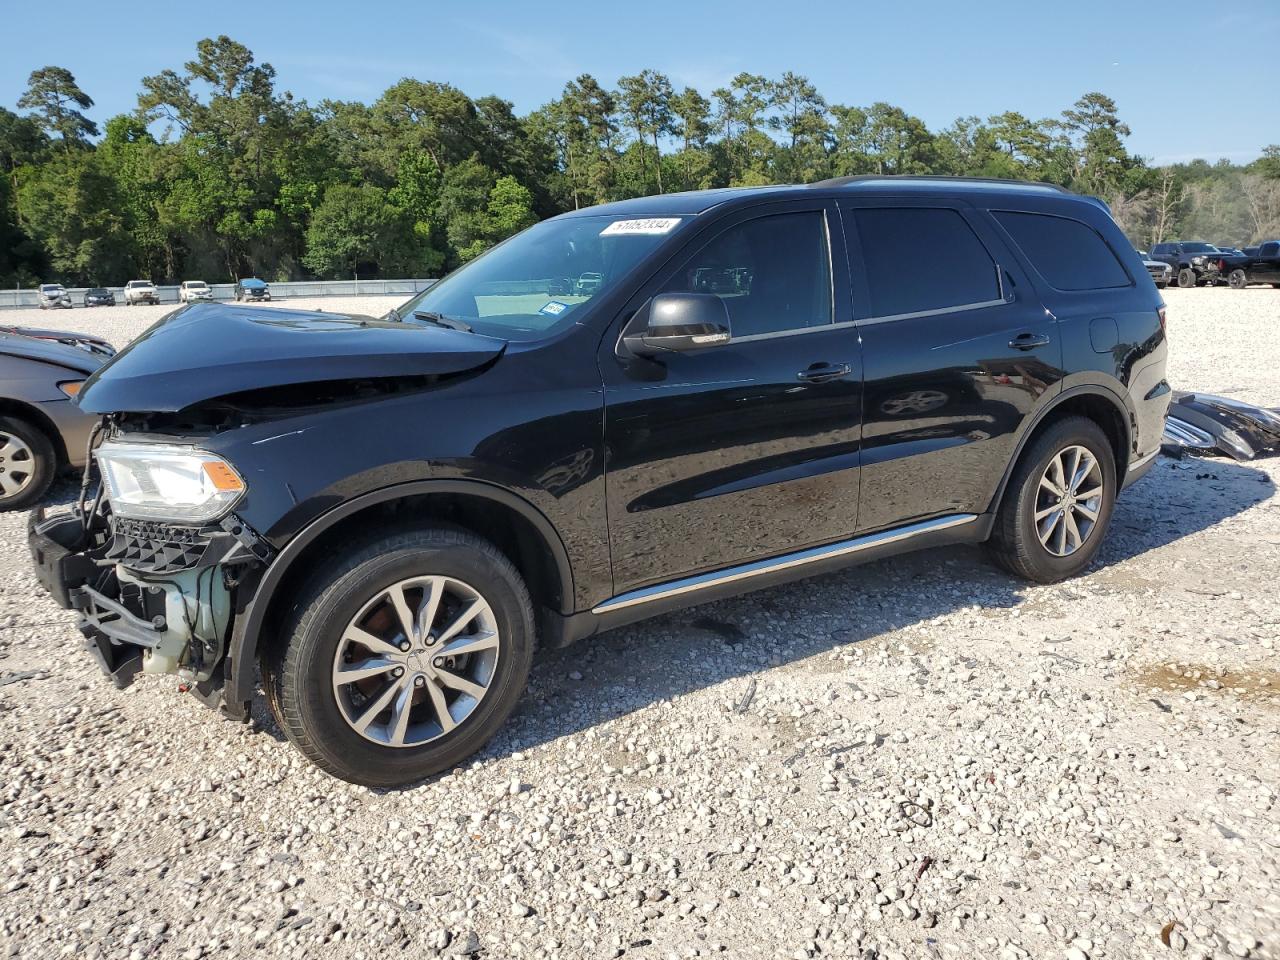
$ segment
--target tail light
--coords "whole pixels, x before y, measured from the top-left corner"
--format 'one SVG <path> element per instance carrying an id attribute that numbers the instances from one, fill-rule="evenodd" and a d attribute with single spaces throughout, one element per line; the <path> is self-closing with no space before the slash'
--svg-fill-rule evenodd
<path id="1" fill-rule="evenodd" d="M 1166 332 L 1166 321 L 1167 307 L 1161 306 L 1157 312 L 1162 332 Z"/>
<path id="2" fill-rule="evenodd" d="M 1217 266 L 1220 272 L 1226 272 L 1227 267 L 1225 261 L 1221 259 L 1217 262 Z"/>

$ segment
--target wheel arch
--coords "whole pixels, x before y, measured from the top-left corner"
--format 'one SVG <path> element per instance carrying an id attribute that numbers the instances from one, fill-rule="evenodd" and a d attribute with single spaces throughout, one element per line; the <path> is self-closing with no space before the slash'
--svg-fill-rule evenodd
<path id="1" fill-rule="evenodd" d="M 377 529 L 394 529 L 406 520 L 430 520 L 462 527 L 490 540 L 517 566 L 537 606 L 567 615 L 573 604 L 573 573 L 566 548 L 552 524 L 539 510 L 518 494 L 485 481 L 440 479 L 398 484 L 365 493 L 315 518 L 292 539 L 262 574 L 251 599 L 236 619 L 228 646 L 224 699 L 229 708 L 252 699 L 259 651 L 273 639 L 272 630 L 287 609 L 290 590 L 352 536 L 364 536 Z"/>
<path id="2" fill-rule="evenodd" d="M 59 468 L 66 466 L 69 462 L 68 452 L 62 435 L 56 424 L 42 411 L 35 405 L 11 398 L 0 398 L 0 416 L 7 416 L 28 422 L 44 434 L 53 447 Z"/>
<path id="3" fill-rule="evenodd" d="M 1043 408 L 1024 430 L 1005 469 L 987 510 L 994 513 L 999 507 L 1007 490 L 1010 479 L 1026 449 L 1035 438 L 1052 423 L 1067 416 L 1081 415 L 1096 422 L 1109 439 L 1115 460 L 1117 489 L 1121 486 L 1128 467 L 1132 445 L 1132 418 L 1122 399 L 1113 391 L 1099 384 L 1087 384 L 1068 389 Z"/>

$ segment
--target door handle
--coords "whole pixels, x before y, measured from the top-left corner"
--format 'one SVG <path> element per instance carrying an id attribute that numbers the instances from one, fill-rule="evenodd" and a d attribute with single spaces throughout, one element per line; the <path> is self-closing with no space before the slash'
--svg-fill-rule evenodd
<path id="1" fill-rule="evenodd" d="M 1039 347 L 1048 345 L 1051 342 L 1049 336 L 1044 334 L 1037 334 L 1029 332 L 1024 332 L 1019 334 L 1013 339 L 1009 341 L 1009 346 L 1014 349 L 1023 350 L 1030 350 Z"/>
<path id="2" fill-rule="evenodd" d="M 848 363 L 829 363 L 823 362 L 814 364 L 796 375 L 799 380 L 810 383 L 822 383 L 848 376 L 853 370 Z"/>

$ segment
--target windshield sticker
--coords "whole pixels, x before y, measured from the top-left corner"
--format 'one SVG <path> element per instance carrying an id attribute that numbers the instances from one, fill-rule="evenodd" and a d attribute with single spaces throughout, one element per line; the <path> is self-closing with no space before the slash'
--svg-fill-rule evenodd
<path id="1" fill-rule="evenodd" d="M 558 316 L 568 308 L 568 304 L 558 301 L 552 300 L 545 304 L 538 312 L 545 315 L 554 317 Z"/>
<path id="2" fill-rule="evenodd" d="M 601 231 L 600 236 L 641 235 L 660 235 L 668 233 L 680 223 L 680 218 L 646 218 L 614 221 Z"/>

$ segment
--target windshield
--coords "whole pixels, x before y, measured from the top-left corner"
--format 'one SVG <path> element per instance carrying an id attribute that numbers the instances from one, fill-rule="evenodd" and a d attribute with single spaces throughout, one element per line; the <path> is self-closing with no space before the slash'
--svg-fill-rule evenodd
<path id="1" fill-rule="evenodd" d="M 190 289 L 205 289 L 208 285 L 202 281 L 190 281 L 185 285 Z"/>
<path id="2" fill-rule="evenodd" d="M 51 293 L 59 291 L 62 289 L 61 285 L 55 284 L 44 284 L 40 286 L 40 291 L 46 293 Z"/>
<path id="3" fill-rule="evenodd" d="M 604 216 L 587 216 L 545 221 L 520 233 L 416 296 L 396 311 L 403 320 L 412 321 L 416 312 L 462 322 L 480 333 L 512 340 L 534 340 L 573 322 L 585 304 L 614 285 L 655 248 L 680 224 L 679 218 L 628 218 Z"/>
<path id="4" fill-rule="evenodd" d="M 135 281 L 130 281 L 128 285 L 131 288 L 135 288 L 148 287 L 152 285 L 150 281 L 142 280 L 137 280 Z"/>
<path id="5" fill-rule="evenodd" d="M 251 287 L 255 288 L 262 287 L 266 285 L 263 281 L 256 279 L 248 279 L 241 281 L 242 287 Z"/>
<path id="6" fill-rule="evenodd" d="M 1210 253 L 1219 252 L 1211 244 L 1200 242 L 1191 242 L 1182 244 L 1183 253 Z"/>
<path id="7" fill-rule="evenodd" d="M 88 291 L 89 295 L 96 296 L 101 296 L 108 295 L 109 291 L 103 288 L 93 288 Z"/>

